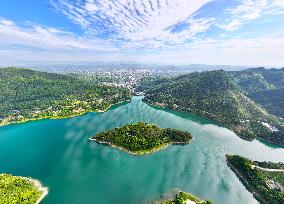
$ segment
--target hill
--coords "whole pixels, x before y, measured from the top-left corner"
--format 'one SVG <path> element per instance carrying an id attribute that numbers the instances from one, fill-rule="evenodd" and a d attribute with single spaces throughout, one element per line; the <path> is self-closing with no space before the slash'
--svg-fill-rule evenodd
<path id="1" fill-rule="evenodd" d="M 245 91 L 248 96 L 258 103 L 262 105 L 265 109 L 274 114 L 280 117 L 284 118 L 284 68 L 280 69 L 273 69 L 257 68 L 255 69 L 249 69 L 241 71 L 235 72 L 231 72 L 231 74 L 236 80 L 240 87 Z"/>
<path id="2" fill-rule="evenodd" d="M 96 83 L 89 80 L 85 80 L 75 75 L 66 75 L 51 73 L 40 72 L 27 69 L 5 68 L 0 70 L 0 105 L 0 125 L 44 118 L 60 118 L 69 117 L 82 114 L 91 111 L 105 111 L 113 104 L 121 102 L 130 99 L 130 93 L 128 89 L 109 86 Z"/>
<path id="3" fill-rule="evenodd" d="M 191 134 L 187 132 L 183 132 L 175 129 L 165 128 L 167 129 L 162 129 L 154 125 L 141 122 L 134 124 L 128 124 L 121 127 L 111 130 L 100 133 L 89 139 L 99 143 L 106 144 L 117 147 L 123 150 L 132 154 L 146 154 L 154 152 L 170 144 L 187 144 L 192 138 Z"/>
<path id="4" fill-rule="evenodd" d="M 210 71 L 198 73 L 193 73 L 176 77 L 159 79 L 155 81 L 152 79 L 142 81 L 139 88 L 145 92 L 145 97 L 143 100 L 148 103 L 155 105 L 163 106 L 168 108 L 192 113 L 203 116 L 211 120 L 215 121 L 224 125 L 240 136 L 249 139 L 253 139 L 258 137 L 268 141 L 282 145 L 284 145 L 284 138 L 283 134 L 284 128 L 283 123 L 276 117 L 269 113 L 246 95 L 244 91 L 240 87 L 233 76 L 222 70 Z"/>

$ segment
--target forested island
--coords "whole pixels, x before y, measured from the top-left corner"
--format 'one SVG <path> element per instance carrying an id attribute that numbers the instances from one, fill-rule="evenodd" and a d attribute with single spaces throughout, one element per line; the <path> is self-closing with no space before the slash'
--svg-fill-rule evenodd
<path id="1" fill-rule="evenodd" d="M 284 69 L 273 71 L 277 71 L 283 74 L 275 73 L 272 76 L 266 73 L 267 79 L 259 73 L 252 70 L 237 72 L 229 72 L 221 70 L 214 71 L 196 72 L 190 74 L 154 79 L 156 78 L 145 78 L 141 80 L 140 84 L 137 88 L 137 91 L 143 91 L 145 96 L 143 101 L 150 104 L 165 107 L 171 109 L 188 112 L 202 116 L 219 123 L 234 131 L 238 135 L 243 138 L 250 140 L 257 138 L 271 142 L 280 145 L 284 146 L 284 122 L 280 117 L 282 116 L 281 109 L 284 99 L 283 94 L 276 95 L 282 88 L 284 79 Z M 262 98 L 263 94 L 268 94 L 266 98 Z M 279 99 L 274 101 L 272 95 L 277 98 Z M 269 103 L 269 98 L 272 98 Z M 276 74 L 278 78 L 274 77 Z"/>
<path id="2" fill-rule="evenodd" d="M 236 155 L 226 155 L 226 159 L 228 166 L 232 169 L 242 182 L 253 194 L 256 198 L 264 203 L 269 203 L 280 204 L 284 203 L 284 163 L 260 162 L 252 161 L 246 158 Z"/>
<path id="3" fill-rule="evenodd" d="M 40 72 L 27 69 L 11 68 L 0 69 L 0 105 L 0 126 L 32 120 L 37 120 L 45 118 L 49 118 L 54 119 L 71 117 L 83 114 L 89 112 L 106 111 L 111 105 L 132 99 L 129 89 L 125 88 L 105 85 L 97 82 L 98 80 L 94 81 L 85 79 L 83 77 L 72 74 L 60 74 Z"/>
<path id="4" fill-rule="evenodd" d="M 204 201 L 195 196 L 188 193 L 186 192 L 180 191 L 173 197 L 175 198 L 171 198 L 163 199 L 159 201 L 156 201 L 152 204 L 189 204 L 213 204 L 213 202 L 209 201 Z"/>
<path id="5" fill-rule="evenodd" d="M 29 178 L 21 177 L 17 176 L 13 176 L 9 174 L 0 174 L 0 204 L 17 204 L 22 203 L 33 204 L 37 204 L 46 196 L 48 192 L 47 188 L 42 187 L 41 183 L 39 181 Z"/>
<path id="6" fill-rule="evenodd" d="M 161 149 L 171 144 L 187 144 L 192 138 L 191 134 L 187 132 L 182 131 L 175 129 L 165 128 L 167 129 L 162 129 L 155 125 L 141 122 L 133 124 L 128 124 L 121 127 L 99 133 L 89 139 L 98 143 L 105 144 L 116 147 L 129 153 L 136 155 L 140 155 L 152 153 Z"/>

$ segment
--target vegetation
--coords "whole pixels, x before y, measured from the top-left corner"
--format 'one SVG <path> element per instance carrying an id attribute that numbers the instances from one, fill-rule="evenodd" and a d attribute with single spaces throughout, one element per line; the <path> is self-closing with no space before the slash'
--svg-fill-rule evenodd
<path id="1" fill-rule="evenodd" d="M 277 188 L 272 188 L 268 186 L 268 182 L 272 181 L 277 183 L 283 186 L 284 172 L 273 172 L 261 170 L 252 166 L 258 164 L 257 163 L 237 155 L 229 156 L 231 155 L 226 155 L 227 162 L 230 167 L 255 196 L 256 197 L 266 203 L 272 203 L 277 204 L 284 203 L 284 191 Z M 274 164 L 277 165 L 279 164 Z"/>
<path id="2" fill-rule="evenodd" d="M 130 92 L 128 89 L 104 85 L 96 82 L 98 81 L 85 80 L 81 77 L 74 75 L 65 75 L 41 72 L 26 69 L 8 68 L 0 69 L 0 104 L 0 125 L 5 125 L 11 123 L 23 122 L 29 120 L 34 120 L 44 118 L 62 118 L 74 116 L 93 111 L 105 111 L 113 104 L 121 102 L 130 99 Z"/>
<path id="3" fill-rule="evenodd" d="M 198 198 L 197 197 L 190 194 L 189 193 L 180 191 L 180 192 L 176 194 L 174 199 L 168 199 L 160 201 L 155 201 L 154 204 L 186 204 L 186 201 L 192 201 L 196 203 L 197 204 L 213 204 L 213 202 L 209 201 L 203 201 Z"/>
<path id="4" fill-rule="evenodd" d="M 10 174 L 0 174 L 0 204 L 20 204 L 18 203 L 25 204 L 30 204 L 37 203 L 42 195 L 43 193 L 33 182 L 31 179 L 9 175 Z"/>
<path id="5" fill-rule="evenodd" d="M 119 147 L 128 152 L 135 154 L 141 154 L 150 153 L 159 149 L 169 144 L 185 144 L 189 142 L 192 138 L 191 134 L 187 132 L 180 131 L 175 129 L 162 129 L 154 125 L 140 122 L 135 124 L 128 124 L 121 127 L 111 130 L 99 133 L 90 139 L 100 143 L 101 143 Z"/>
<path id="6" fill-rule="evenodd" d="M 284 118 L 284 88 L 275 88 L 277 89 L 263 90 L 265 91 L 253 92 L 248 95 L 255 101 L 260 104 L 270 112 L 282 118 Z"/>
<path id="7" fill-rule="evenodd" d="M 231 73 L 232 75 L 240 86 L 247 94 L 251 98 L 255 101 L 260 104 L 264 107 L 270 112 L 280 117 L 284 118 L 284 68 L 280 69 L 270 69 L 259 68 L 255 69 L 250 69 L 242 71 L 234 72 Z"/>
<path id="8" fill-rule="evenodd" d="M 277 144 L 284 145 L 284 124 L 280 119 L 269 113 L 259 105 L 251 99 L 246 94 L 240 87 L 235 78 L 230 74 L 222 70 L 210 71 L 198 73 L 197 72 L 170 78 L 162 78 L 155 81 L 153 79 L 145 80 L 141 83 L 139 89 L 145 91 L 145 97 L 143 100 L 148 103 L 155 105 L 163 106 L 172 109 L 189 112 L 203 116 L 211 120 L 221 123 L 233 131 L 240 136 L 249 139 L 253 139 L 258 137 Z"/>

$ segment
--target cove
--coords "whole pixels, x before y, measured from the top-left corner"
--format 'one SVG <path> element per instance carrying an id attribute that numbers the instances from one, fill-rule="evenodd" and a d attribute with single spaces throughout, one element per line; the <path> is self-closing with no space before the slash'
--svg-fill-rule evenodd
<path id="1" fill-rule="evenodd" d="M 165 193 L 175 188 L 192 193 L 202 199 L 207 199 L 220 204 L 258 203 L 242 184 L 235 175 L 227 166 L 225 160 L 225 153 L 236 154 L 260 161 L 266 161 L 284 162 L 284 148 L 282 148 L 255 140 L 251 142 L 243 140 L 229 130 L 202 118 L 194 115 L 156 108 L 143 103 L 141 97 L 133 97 L 131 102 L 113 106 L 110 110 L 104 113 L 91 113 L 73 118 L 58 120 L 42 120 L 0 127 L 0 173 L 9 173 L 22 176 L 28 176 L 40 180 L 44 186 L 49 187 L 49 193 L 42 203 L 47 204 L 79 203 L 86 204 L 92 203 L 105 204 L 131 204 L 150 203 Z M 194 138 L 187 146 L 172 146 L 152 154 L 144 156 L 133 156 L 114 148 L 98 144 L 87 139 L 99 132 L 119 127 L 128 123 L 135 123 L 140 121 L 156 124 L 162 128 L 175 128 L 190 132 Z"/>

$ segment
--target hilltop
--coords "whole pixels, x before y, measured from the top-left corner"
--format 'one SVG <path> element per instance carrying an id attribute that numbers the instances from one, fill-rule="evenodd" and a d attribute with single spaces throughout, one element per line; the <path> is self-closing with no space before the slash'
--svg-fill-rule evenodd
<path id="1" fill-rule="evenodd" d="M 180 76 L 158 79 L 157 80 L 151 79 L 142 81 L 139 88 L 145 92 L 145 96 L 144 101 L 150 104 L 161 106 L 176 110 L 184 111 L 199 115 L 224 125 L 235 132 L 238 135 L 244 138 L 251 139 L 258 137 L 268 141 L 282 145 L 284 145 L 284 135 L 283 137 L 284 126 L 280 119 L 270 113 L 249 97 L 241 87 L 233 76 L 227 72 L 222 70 L 216 71 L 208 71 L 199 73 L 197 72 Z"/>
<path id="2" fill-rule="evenodd" d="M 12 123 L 23 122 L 30 120 L 35 120 L 43 118 L 61 118 L 70 117 L 83 114 L 87 112 L 96 111 L 105 111 L 113 104 L 125 101 L 130 99 L 131 95 L 129 89 L 104 85 L 90 80 L 86 80 L 79 76 L 70 74 L 67 75 L 35 71 L 27 69 L 9 68 L 5 68 L 0 70 L 0 104 L 0 125 L 4 125 Z"/>

